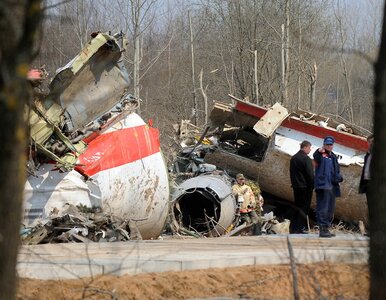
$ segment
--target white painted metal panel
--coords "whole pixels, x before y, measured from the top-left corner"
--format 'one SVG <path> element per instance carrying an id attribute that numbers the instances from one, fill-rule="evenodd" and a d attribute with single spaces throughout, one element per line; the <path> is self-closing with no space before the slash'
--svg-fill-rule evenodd
<path id="1" fill-rule="evenodd" d="M 161 232 L 165 223 L 168 210 L 169 192 L 168 174 L 161 151 L 151 155 L 120 166 L 101 171 L 87 179 L 75 170 L 68 172 L 60 172 L 51 164 L 43 164 L 37 172 L 37 177 L 29 176 L 25 185 L 24 200 L 24 225 L 30 225 L 48 218 L 53 210 L 62 211 L 66 203 L 76 205 L 80 204 L 90 207 L 101 207 L 104 211 L 120 218 L 137 220 L 137 225 L 144 238 L 156 238 Z M 132 113 L 109 128 L 105 134 L 126 128 L 144 125 L 144 121 L 136 114 Z M 127 144 L 127 149 L 139 146 Z"/>
<path id="2" fill-rule="evenodd" d="M 323 143 L 323 139 L 310 135 L 304 133 L 296 130 L 283 127 L 279 127 L 276 131 L 275 140 L 275 147 L 279 150 L 292 156 L 300 150 L 300 143 L 305 140 L 307 140 L 312 144 L 311 151 L 312 152 L 308 155 L 312 158 L 313 153 L 320 147 L 322 147 Z M 349 165 L 354 164 L 363 165 L 364 161 L 364 152 L 359 152 L 354 149 L 335 143 L 333 151 L 335 154 L 339 155 L 338 160 L 339 164 L 344 165 Z"/>
<path id="3" fill-rule="evenodd" d="M 282 106 L 278 103 L 275 103 L 272 107 L 268 109 L 268 110 L 260 120 L 254 125 L 253 129 L 258 133 L 263 136 L 267 138 L 271 136 L 289 114 L 287 109 Z"/>

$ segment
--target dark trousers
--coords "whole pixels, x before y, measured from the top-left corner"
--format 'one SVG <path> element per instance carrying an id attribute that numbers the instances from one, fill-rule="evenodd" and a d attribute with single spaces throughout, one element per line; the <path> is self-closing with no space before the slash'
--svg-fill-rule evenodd
<path id="1" fill-rule="evenodd" d="M 252 210 L 252 211 L 244 213 L 242 211 L 241 215 L 241 219 L 243 223 L 244 222 L 248 224 L 253 223 L 255 224 L 258 223 L 259 219 L 257 214 L 255 210 Z"/>
<path id="2" fill-rule="evenodd" d="M 291 232 L 295 233 L 303 230 L 307 228 L 307 218 L 310 208 L 313 188 L 293 188 L 296 210 L 292 217 L 291 224 Z"/>
<path id="3" fill-rule="evenodd" d="M 328 190 L 330 189 L 317 189 L 316 192 L 317 205 L 316 206 L 316 216 L 318 224 L 321 227 L 326 227 L 326 228 L 330 227 L 334 217 L 335 205 L 336 199 L 334 189 Z"/>
<path id="4" fill-rule="evenodd" d="M 369 196 L 368 198 L 369 191 L 369 187 L 370 181 L 368 180 L 363 179 L 363 181 L 361 181 L 361 185 L 360 192 L 365 193 L 366 195 L 366 199 L 368 204 Z"/>

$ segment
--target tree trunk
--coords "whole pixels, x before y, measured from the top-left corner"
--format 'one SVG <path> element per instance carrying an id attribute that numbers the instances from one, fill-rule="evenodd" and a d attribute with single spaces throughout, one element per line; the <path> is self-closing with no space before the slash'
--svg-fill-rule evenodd
<path id="1" fill-rule="evenodd" d="M 131 14 L 132 20 L 134 45 L 133 74 L 134 97 L 138 99 L 140 98 L 140 65 L 142 57 L 141 56 L 141 20 L 140 20 L 142 5 L 142 0 L 135 1 L 131 1 L 131 8 L 132 12 Z"/>
<path id="2" fill-rule="evenodd" d="M 352 96 L 352 91 L 351 87 L 350 78 L 351 78 L 347 68 L 347 63 L 342 53 L 341 55 L 341 61 L 343 69 L 343 73 L 345 80 L 347 88 L 348 95 L 348 99 L 349 119 L 352 124 L 356 123 L 354 121 L 353 103 Z"/>
<path id="3" fill-rule="evenodd" d="M 282 24 L 282 103 L 283 105 L 288 107 L 289 103 L 288 102 L 288 90 L 289 70 L 289 64 L 290 66 L 289 57 L 289 27 L 290 21 L 289 16 L 290 0 L 285 0 L 285 24 Z"/>
<path id="4" fill-rule="evenodd" d="M 256 99 L 256 104 L 259 105 L 259 91 L 258 82 L 257 65 L 257 50 L 256 50 L 252 53 L 254 53 L 254 80 Z"/>
<path id="5" fill-rule="evenodd" d="M 140 52 L 140 36 L 136 31 L 134 39 L 134 53 L 133 72 L 133 77 L 134 93 L 134 97 L 138 99 L 140 98 L 140 86 L 139 81 L 140 81 L 139 77 L 140 69 L 140 59 L 141 61 Z"/>
<path id="6" fill-rule="evenodd" d="M 298 95 L 297 104 L 297 108 L 298 110 L 301 106 L 301 67 L 302 47 L 302 29 L 301 25 L 300 8 L 300 1 L 302 0 L 298 0 L 298 36 L 299 34 L 298 41 L 298 70 L 297 83 L 298 89 L 297 93 Z"/>
<path id="7" fill-rule="evenodd" d="M 209 113 L 208 112 L 208 99 L 206 93 L 207 86 L 205 89 L 203 86 L 203 69 L 201 69 L 199 77 L 200 83 L 200 89 L 203 97 L 204 103 L 204 118 L 205 126 L 209 125 L 208 124 Z"/>
<path id="8" fill-rule="evenodd" d="M 189 11 L 189 16 L 190 36 L 191 56 L 191 73 L 192 77 L 193 99 L 193 111 L 194 121 L 194 125 L 198 125 L 198 113 L 197 108 L 198 110 L 197 103 L 196 95 L 195 82 L 195 77 L 194 58 L 194 41 L 192 25 L 191 16 Z"/>
<path id="9" fill-rule="evenodd" d="M 374 116 L 374 131 L 375 139 L 371 169 L 372 176 L 371 180 L 368 203 L 369 210 L 370 230 L 370 271 L 371 275 L 370 286 L 370 299 L 386 299 L 386 257 L 385 253 L 386 245 L 386 203 L 385 199 L 386 191 L 386 133 L 386 60 L 386 5 L 384 10 L 382 34 L 378 60 L 375 66 L 375 73 L 376 77 L 374 91 L 375 95 Z"/>
<path id="10" fill-rule="evenodd" d="M 281 27 L 281 68 L 282 72 L 281 77 L 281 101 L 284 106 L 286 105 L 286 90 L 285 77 L 286 79 L 285 72 L 286 72 L 285 65 L 285 31 L 284 24 L 282 24 Z"/>
<path id="11" fill-rule="evenodd" d="M 310 67 L 310 108 L 311 112 L 316 112 L 316 92 L 317 74 L 317 66 L 315 61 L 312 67 Z"/>
<path id="12" fill-rule="evenodd" d="M 0 184 L 0 193 L 1 197 L 0 206 L 0 299 L 14 299 L 16 287 L 16 270 L 17 254 L 19 243 L 19 232 L 21 221 L 22 195 L 25 182 L 25 158 L 27 135 L 26 126 L 24 118 L 24 107 L 30 96 L 28 89 L 29 85 L 26 78 L 29 67 L 34 55 L 33 48 L 39 29 L 42 16 L 41 5 L 41 0 L 16 1 L 4 1 L 0 7 L 0 50 L 0 146 L 0 169 L 2 173 Z"/>
<path id="13" fill-rule="evenodd" d="M 343 74 L 347 88 L 348 98 L 349 121 L 354 125 L 353 99 L 352 101 L 351 77 L 347 67 L 347 64 L 345 56 L 345 48 L 344 50 L 346 38 L 344 35 L 342 21 L 341 17 L 337 16 L 337 20 L 339 28 L 339 36 L 341 44 L 340 47 L 340 57 L 341 65 L 343 69 Z"/>
<path id="14" fill-rule="evenodd" d="M 284 88 L 285 96 L 285 102 L 287 106 L 289 106 L 288 91 L 289 74 L 290 62 L 289 56 L 290 42 L 289 32 L 290 20 L 290 12 L 289 14 L 290 6 L 290 0 L 286 0 L 285 5 L 285 18 L 286 22 L 285 27 L 285 90 Z"/>

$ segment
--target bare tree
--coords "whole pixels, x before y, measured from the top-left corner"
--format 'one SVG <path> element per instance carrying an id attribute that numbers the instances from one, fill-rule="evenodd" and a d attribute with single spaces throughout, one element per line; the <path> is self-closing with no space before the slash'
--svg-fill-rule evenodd
<path id="1" fill-rule="evenodd" d="M 200 88 L 204 102 L 204 122 L 206 126 L 208 123 L 208 119 L 209 115 L 208 110 L 208 100 L 206 92 L 208 87 L 207 85 L 204 89 L 203 84 L 203 69 L 201 69 L 199 76 Z"/>
<path id="2" fill-rule="evenodd" d="M 59 7 L 62 8 L 64 15 L 73 16 L 69 18 L 71 21 L 71 26 L 74 30 L 79 44 L 78 44 L 80 49 L 84 48 L 88 41 L 90 37 L 90 28 L 91 24 L 90 19 L 91 21 L 92 14 L 95 8 L 88 0 L 75 0 Z"/>
<path id="3" fill-rule="evenodd" d="M 24 108 L 30 97 L 28 90 L 27 74 L 30 64 L 38 50 L 35 39 L 39 36 L 42 15 L 41 0 L 16 1 L 4 0 L 0 6 L 0 133 L 0 168 L 2 172 L 2 178 L 0 182 L 0 192 L 1 196 L 0 207 L 0 299 L 14 299 L 16 284 L 16 262 L 19 243 L 19 230 L 21 221 L 22 195 L 25 179 L 25 154 L 27 138 L 26 124 L 24 118 Z"/>
<path id="4" fill-rule="evenodd" d="M 129 46 L 125 56 L 130 65 L 129 69 L 135 81 L 133 85 L 135 93 L 143 94 L 142 114 L 146 118 L 152 118 L 156 126 L 160 127 L 164 138 L 171 122 L 175 122 L 180 118 L 190 118 L 192 111 L 192 62 L 190 53 L 188 9 L 191 13 L 194 36 L 194 63 L 196 70 L 204 69 L 204 86 L 211 86 L 206 92 L 208 99 L 231 101 L 224 96 L 230 93 L 242 98 L 258 99 L 260 104 L 272 104 L 280 100 L 282 96 L 281 43 L 281 24 L 289 22 L 289 43 L 283 47 L 291 63 L 287 73 L 288 108 L 316 109 L 321 113 L 337 113 L 348 119 L 347 91 L 338 49 L 339 37 L 335 18 L 333 14 L 336 3 L 328 0 L 312 1 L 295 1 L 247 0 L 243 1 L 225 0 L 202 0 L 198 1 L 176 0 L 163 1 L 147 0 L 136 1 L 124 0 L 115 1 L 99 0 L 98 5 L 94 5 L 88 31 L 97 25 L 107 29 L 122 29 L 128 34 Z M 76 15 L 68 13 L 68 17 L 60 17 L 61 22 L 47 22 L 47 38 L 44 49 L 48 53 L 39 60 L 52 66 L 51 70 L 63 65 L 74 55 L 78 39 L 72 24 L 77 24 Z M 344 55 L 349 74 L 355 122 L 366 125 L 369 130 L 372 125 L 370 114 L 372 107 L 371 87 L 374 75 L 370 66 L 348 55 Z M 369 21 L 365 31 L 354 32 L 355 27 L 348 22 L 345 15 L 342 25 L 347 35 L 347 45 L 355 44 L 366 53 L 376 53 L 376 40 L 368 32 L 376 31 L 376 26 Z M 205 105 L 197 93 L 198 100 L 196 107 L 199 121 L 203 115 Z M 131 8 L 142 3 L 141 18 L 137 16 Z M 138 34 L 134 34 L 134 24 L 142 21 Z M 78 0 L 79 4 L 84 1 L 86 9 L 93 1 Z M 317 67 L 317 84 L 315 79 L 314 62 Z M 194 76 L 198 92 L 198 77 Z M 319 105 L 315 108 L 310 99 Z M 72 32 L 74 39 L 68 38 Z M 61 8 L 55 14 L 60 15 Z M 208 101 L 208 111 L 211 105 Z"/>
<path id="5" fill-rule="evenodd" d="M 317 66 L 315 61 L 313 64 L 314 65 L 309 65 L 307 66 L 307 70 L 306 72 L 308 76 L 307 77 L 307 81 L 309 82 L 310 88 L 310 110 L 313 112 L 315 112 L 317 108 L 316 105 L 316 93 L 317 73 Z"/>
<path id="6" fill-rule="evenodd" d="M 194 50 L 194 38 L 193 34 L 192 21 L 190 13 L 188 12 L 189 23 L 190 35 L 190 39 L 191 59 L 191 67 L 192 85 L 193 105 L 193 111 L 194 125 L 198 125 L 198 114 L 197 110 L 198 108 L 196 96 L 195 77 L 195 69 Z"/>
<path id="7" fill-rule="evenodd" d="M 42 42 L 43 46 L 39 55 L 34 63 L 40 66 L 45 65 L 50 74 L 54 74 L 55 70 L 64 65 L 86 45 L 91 38 L 91 33 L 98 31 L 105 31 L 115 28 L 111 21 L 111 3 L 107 0 L 98 0 L 97 4 L 91 0 L 67 0 L 57 1 L 49 0 L 47 5 L 51 3 L 45 11 L 46 17 L 43 23 L 43 38 Z"/>
<path id="8" fill-rule="evenodd" d="M 255 50 L 253 51 L 254 59 L 254 76 L 255 94 L 255 100 L 257 105 L 259 105 L 259 95 L 258 78 L 258 63 L 257 50 Z"/>
<path id="9" fill-rule="evenodd" d="M 157 8 L 158 0 L 120 0 L 118 3 L 118 8 L 123 20 L 125 32 L 129 33 L 132 41 L 132 53 L 128 54 L 133 56 L 129 61 L 133 66 L 133 77 L 134 95 L 136 98 L 140 98 L 140 94 L 141 86 L 140 82 L 141 76 L 141 66 L 143 58 L 143 48 L 144 32 L 149 29 L 155 20 Z"/>
<path id="10" fill-rule="evenodd" d="M 300 108 L 301 98 L 301 67 L 302 47 L 302 32 L 301 15 L 300 13 L 301 9 L 301 5 L 300 0 L 298 0 L 298 17 L 297 15 L 298 21 L 298 49 L 297 66 L 298 64 L 297 85 L 298 89 L 297 96 L 297 104 L 296 106 L 298 110 Z"/>
<path id="11" fill-rule="evenodd" d="M 349 119 L 351 123 L 354 123 L 353 100 L 352 93 L 351 80 L 351 76 L 349 68 L 348 70 L 347 62 L 345 56 L 345 50 L 344 50 L 347 37 L 346 36 L 343 29 L 342 22 L 342 18 L 340 12 L 339 14 L 340 7 L 338 1 L 338 13 L 335 14 L 336 19 L 338 24 L 338 30 L 340 45 L 339 54 L 344 78 L 346 83 L 348 104 L 347 103 L 349 114 Z"/>
<path id="12" fill-rule="evenodd" d="M 290 24 L 290 4 L 291 6 L 290 0 L 285 0 L 285 22 L 282 26 L 282 102 L 284 106 L 288 106 L 288 88 L 289 74 L 290 60 L 289 56 L 290 44 L 289 30 Z"/>

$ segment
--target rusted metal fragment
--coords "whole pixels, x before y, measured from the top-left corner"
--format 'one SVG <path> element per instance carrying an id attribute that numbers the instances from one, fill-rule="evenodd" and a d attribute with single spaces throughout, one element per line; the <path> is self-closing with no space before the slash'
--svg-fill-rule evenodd
<path id="1" fill-rule="evenodd" d="M 43 226 L 39 225 L 34 230 L 33 229 L 29 235 L 28 235 L 23 239 L 22 240 L 22 244 L 27 245 L 33 245 L 41 243 L 48 235 L 50 231 L 46 226 Z"/>

